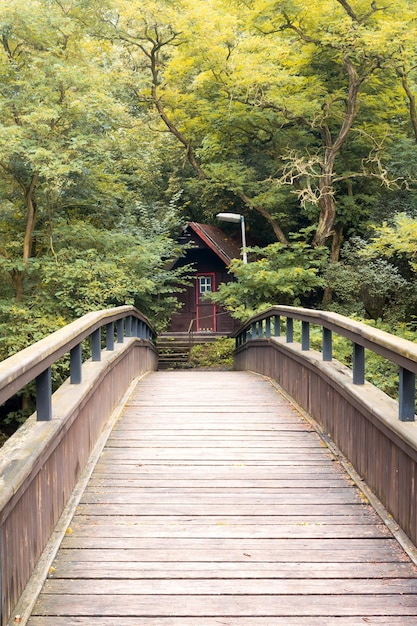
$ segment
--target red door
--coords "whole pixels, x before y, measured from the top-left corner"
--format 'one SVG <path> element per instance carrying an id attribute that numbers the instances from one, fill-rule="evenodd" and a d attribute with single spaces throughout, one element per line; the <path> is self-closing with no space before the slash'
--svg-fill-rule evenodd
<path id="1" fill-rule="evenodd" d="M 196 323 L 197 331 L 216 331 L 216 307 L 215 303 L 211 302 L 207 299 L 207 294 L 215 290 L 215 273 L 203 273 L 201 274 L 197 274 L 196 285 Z"/>

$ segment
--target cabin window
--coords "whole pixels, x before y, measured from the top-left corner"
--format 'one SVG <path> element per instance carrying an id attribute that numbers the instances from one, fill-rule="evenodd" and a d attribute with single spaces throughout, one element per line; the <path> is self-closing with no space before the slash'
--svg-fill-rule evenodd
<path id="1" fill-rule="evenodd" d="M 199 286 L 199 293 L 202 294 L 213 291 L 212 290 L 212 277 L 210 276 L 200 276 L 199 278 L 198 276 Z"/>

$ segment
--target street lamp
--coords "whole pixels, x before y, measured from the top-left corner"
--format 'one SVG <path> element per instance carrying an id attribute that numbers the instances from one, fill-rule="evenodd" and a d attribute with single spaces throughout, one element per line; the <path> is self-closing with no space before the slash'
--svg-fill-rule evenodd
<path id="1" fill-rule="evenodd" d="M 234 213 L 218 213 L 216 216 L 219 221 L 229 222 L 234 223 L 240 223 L 241 225 L 242 249 L 242 253 L 243 263 L 247 263 L 246 243 L 245 224 L 244 216 L 240 214 Z"/>

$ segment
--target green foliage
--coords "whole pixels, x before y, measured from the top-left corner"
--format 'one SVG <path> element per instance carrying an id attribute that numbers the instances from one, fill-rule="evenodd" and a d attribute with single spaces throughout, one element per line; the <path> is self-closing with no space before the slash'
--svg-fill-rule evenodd
<path id="1" fill-rule="evenodd" d="M 369 350 L 365 350 L 365 377 L 366 381 L 374 385 L 393 399 L 398 400 L 398 390 L 399 370 L 398 366 L 379 355 Z M 357 321 L 361 321 L 367 324 L 398 336 L 413 342 L 417 342 L 417 331 L 413 330 L 406 324 L 398 324 L 394 327 L 390 324 L 379 321 L 368 320 L 357 317 Z M 333 351 L 333 358 L 352 369 L 352 341 L 333 333 L 332 343 Z M 313 326 L 311 329 L 311 348 L 316 350 L 321 351 L 322 341 L 322 332 L 321 328 Z"/>
<path id="2" fill-rule="evenodd" d="M 358 315 L 376 320 L 402 318 L 406 315 L 406 310 L 413 296 L 413 286 L 402 276 L 397 267 L 386 259 L 372 257 L 369 253 L 370 248 L 366 241 L 356 237 L 345 244 L 340 262 L 329 264 L 326 273 L 326 278 L 334 296 L 330 309 L 349 315 Z"/>
<path id="3" fill-rule="evenodd" d="M 209 342 L 192 346 L 190 354 L 189 365 L 194 368 L 210 368 L 229 369 L 233 368 L 233 353 L 235 345 L 235 340 L 227 338 L 216 338 L 213 342 Z"/>
<path id="4" fill-rule="evenodd" d="M 314 301 L 315 294 L 325 284 L 319 272 L 327 257 L 326 249 L 313 248 L 301 241 L 286 245 L 278 243 L 271 244 L 265 248 L 255 247 L 247 249 L 250 255 L 256 255 L 255 260 L 245 264 L 239 260 L 232 261 L 230 269 L 237 281 L 221 285 L 216 293 L 211 294 L 212 299 L 224 307 L 235 317 L 243 321 L 253 314 L 273 304 L 284 304 L 295 305 L 309 301 Z"/>
<path id="5" fill-rule="evenodd" d="M 369 257 L 373 258 L 381 256 L 389 260 L 409 276 L 417 274 L 417 220 L 403 212 L 395 215 L 390 224 L 386 222 L 379 226 L 375 224 L 374 229 L 375 233 L 366 249 L 366 253 Z"/>

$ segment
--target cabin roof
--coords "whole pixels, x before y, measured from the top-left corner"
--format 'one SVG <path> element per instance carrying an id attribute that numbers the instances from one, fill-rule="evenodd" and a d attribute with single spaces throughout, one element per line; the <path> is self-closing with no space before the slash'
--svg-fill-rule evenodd
<path id="1" fill-rule="evenodd" d="M 219 227 L 195 222 L 188 222 L 188 227 L 197 234 L 212 251 L 228 266 L 233 258 L 239 258 L 240 254 L 240 248 L 235 241 L 227 236 Z"/>

